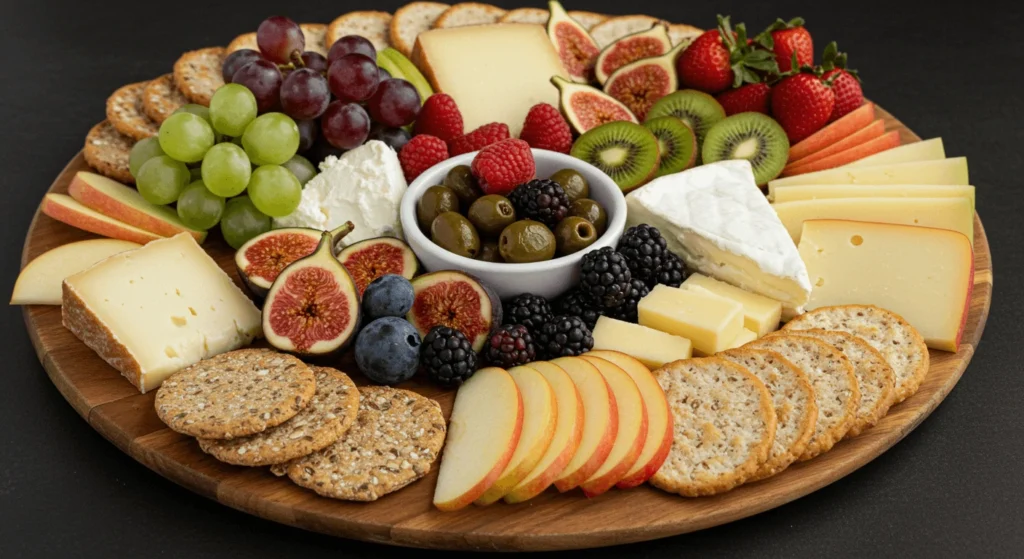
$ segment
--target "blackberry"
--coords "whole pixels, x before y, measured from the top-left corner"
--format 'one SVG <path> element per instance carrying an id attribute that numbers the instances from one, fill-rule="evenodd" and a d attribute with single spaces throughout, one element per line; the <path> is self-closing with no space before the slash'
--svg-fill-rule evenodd
<path id="1" fill-rule="evenodd" d="M 645 282 L 649 286 L 653 285 L 653 281 L 657 268 L 661 266 L 667 254 L 670 254 L 667 248 L 667 242 L 658 229 L 647 224 L 640 224 L 626 230 L 620 239 L 616 250 L 623 255 L 634 279 L 639 279 Z"/>
<path id="2" fill-rule="evenodd" d="M 610 247 L 605 247 L 586 253 L 582 258 L 579 288 L 586 292 L 601 306 L 605 308 L 614 308 L 623 303 L 629 291 L 632 277 L 624 256 L 615 251 Z"/>
<path id="3" fill-rule="evenodd" d="M 637 308 L 639 301 L 649 293 L 649 289 L 645 283 L 637 278 L 630 281 L 630 289 L 628 294 L 624 303 L 619 306 L 612 309 L 608 309 L 605 313 L 609 317 L 628 322 L 634 323 L 638 323 L 638 312 Z"/>
<path id="4" fill-rule="evenodd" d="M 538 346 L 545 356 L 550 359 L 567 356 L 577 356 L 592 349 L 594 342 L 591 331 L 586 325 L 581 318 L 574 316 L 560 315 L 554 317 L 542 326 L 538 339 Z"/>
<path id="5" fill-rule="evenodd" d="M 549 302 L 543 297 L 529 293 L 523 293 L 504 303 L 503 315 L 505 324 L 520 324 L 524 326 L 532 333 L 537 333 L 544 322 L 551 318 L 552 312 Z"/>
<path id="6" fill-rule="evenodd" d="M 454 387 L 460 385 L 475 373 L 477 362 L 477 354 L 473 351 L 471 342 L 461 331 L 445 326 L 434 326 L 423 339 L 421 347 L 420 364 L 430 379 L 434 382 L 444 387 Z"/>
<path id="7" fill-rule="evenodd" d="M 556 182 L 545 179 L 535 179 L 517 187 L 509 194 L 508 198 L 515 208 L 517 219 L 528 219 L 541 222 L 553 230 L 560 221 L 568 215 L 570 204 L 568 197 L 562 187 Z"/>
<path id="8" fill-rule="evenodd" d="M 597 320 L 602 315 L 602 310 L 590 297 L 586 292 L 576 288 L 567 293 L 555 301 L 554 307 L 554 311 L 562 315 L 575 316 L 581 318 L 588 329 L 593 330 Z"/>
<path id="9" fill-rule="evenodd" d="M 680 258 L 673 253 L 667 252 L 664 261 L 656 270 L 652 282 L 647 283 L 651 289 L 658 284 L 663 284 L 672 287 L 679 287 L 688 275 L 684 264 Z"/>
<path id="10" fill-rule="evenodd" d="M 536 359 L 536 351 L 530 331 L 523 325 L 511 325 L 507 324 L 500 327 L 490 338 L 485 350 L 488 363 L 505 369 L 531 362 Z"/>

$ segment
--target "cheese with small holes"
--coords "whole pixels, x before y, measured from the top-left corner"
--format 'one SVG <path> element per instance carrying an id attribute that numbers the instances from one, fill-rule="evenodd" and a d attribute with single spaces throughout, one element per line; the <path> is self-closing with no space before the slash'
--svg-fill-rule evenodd
<path id="1" fill-rule="evenodd" d="M 518 136 L 529 109 L 540 102 L 558 106 L 560 94 L 550 80 L 554 76 L 568 77 L 543 26 L 518 24 L 491 24 L 429 30 L 417 36 L 412 59 L 428 79 L 435 91 L 449 94 L 459 107 L 467 133 L 487 123 L 500 122 L 507 125 L 513 138 Z"/>
<path id="2" fill-rule="evenodd" d="M 593 331 L 594 350 L 605 350 L 618 351 L 634 357 L 648 367 L 654 369 L 673 361 L 692 357 L 692 344 L 689 339 L 673 335 L 640 325 L 600 316 Z"/>
<path id="3" fill-rule="evenodd" d="M 788 185 L 827 184 L 940 184 L 959 185 L 970 184 L 967 160 L 964 156 L 945 159 L 863 167 L 842 167 L 783 178 L 769 181 L 769 198 L 773 197 L 775 188 Z"/>
<path id="4" fill-rule="evenodd" d="M 919 331 L 929 347 L 949 351 L 957 351 L 969 308 L 974 274 L 972 243 L 965 235 L 948 230 L 899 225 L 832 220 L 806 221 L 799 249 L 806 263 L 814 286 L 807 310 L 825 306 L 852 304 L 870 304 L 891 310 L 904 318 Z"/>
<path id="5" fill-rule="evenodd" d="M 742 305 L 744 317 L 744 327 L 756 333 L 756 337 L 760 337 L 778 329 L 781 318 L 782 306 L 780 302 L 761 295 L 755 294 L 698 273 L 692 273 L 682 284 L 679 288 L 705 290 L 714 294 L 734 301 Z"/>
<path id="6" fill-rule="evenodd" d="M 743 308 L 739 303 L 708 293 L 702 293 L 695 290 L 684 290 L 659 284 L 638 303 L 638 321 L 640 325 L 689 339 L 695 353 L 710 355 L 729 348 L 729 344 L 735 340 L 743 328 Z"/>
<path id="7" fill-rule="evenodd" d="M 63 283 L 62 314 L 63 324 L 110 365 L 119 371 L 143 393 L 156 388 L 173 372 L 207 358 L 245 346 L 262 334 L 260 311 L 208 254 L 185 232 L 170 238 L 153 241 L 138 249 L 116 254 L 86 270 L 66 278 Z"/>
<path id="8" fill-rule="evenodd" d="M 791 186 L 776 187 L 772 201 L 778 203 L 794 201 L 833 198 L 953 198 L 960 197 L 967 198 L 974 208 L 975 198 L 975 187 L 968 185 L 795 185 Z"/>
<path id="9" fill-rule="evenodd" d="M 843 168 L 853 168 L 936 160 L 946 159 L 942 138 L 939 137 L 903 145 L 871 155 L 843 166 Z"/>

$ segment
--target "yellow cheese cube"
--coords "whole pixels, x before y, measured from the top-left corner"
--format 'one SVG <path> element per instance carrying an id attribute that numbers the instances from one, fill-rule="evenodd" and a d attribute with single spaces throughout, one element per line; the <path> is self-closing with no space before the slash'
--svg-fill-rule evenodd
<path id="1" fill-rule="evenodd" d="M 674 288 L 658 284 L 638 305 L 639 324 L 671 334 L 688 338 L 692 343 L 694 350 L 705 354 L 713 354 L 723 350 L 738 336 L 743 326 L 743 307 L 738 303 L 712 294 Z"/>
<path id="2" fill-rule="evenodd" d="M 844 198 L 811 200 L 777 203 L 772 205 L 795 242 L 799 242 L 804 221 L 819 219 L 845 220 L 919 226 L 957 231 L 973 241 L 973 210 L 970 200 L 963 198 Z"/>
<path id="3" fill-rule="evenodd" d="M 692 345 L 689 339 L 669 334 L 640 325 L 626 322 L 603 316 L 598 319 L 593 332 L 594 344 L 593 349 L 618 351 L 634 357 L 648 367 L 654 369 L 673 361 L 690 358 L 692 354 Z"/>
<path id="4" fill-rule="evenodd" d="M 778 329 L 782 310 L 782 303 L 767 297 L 749 292 L 729 284 L 698 273 L 692 273 L 680 287 L 684 289 L 699 288 L 741 304 L 743 308 L 744 320 L 744 327 L 756 333 L 756 337 L 760 337 Z"/>
<path id="5" fill-rule="evenodd" d="M 794 185 L 775 188 L 773 201 L 779 203 L 794 201 L 833 198 L 950 198 L 961 197 L 969 199 L 973 208 L 975 201 L 975 187 L 968 185 Z"/>
<path id="6" fill-rule="evenodd" d="M 758 338 L 757 334 L 749 329 L 743 328 L 740 333 L 729 345 L 729 349 L 738 348 Z"/>
<path id="7" fill-rule="evenodd" d="M 958 157 L 938 160 L 849 168 L 843 167 L 777 179 L 769 182 L 769 198 L 773 197 L 775 188 L 786 185 L 849 184 L 948 184 L 955 185 L 970 184 L 966 157 Z"/>
<path id="8" fill-rule="evenodd" d="M 864 158 L 841 167 L 848 169 L 866 167 L 946 159 L 942 138 L 933 138 L 928 140 L 902 145 Z"/>

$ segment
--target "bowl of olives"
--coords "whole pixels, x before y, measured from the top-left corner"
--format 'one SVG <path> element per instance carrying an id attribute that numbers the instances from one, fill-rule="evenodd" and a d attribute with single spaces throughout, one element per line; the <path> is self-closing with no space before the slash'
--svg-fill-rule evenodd
<path id="1" fill-rule="evenodd" d="M 529 292 L 552 298 L 568 290 L 578 279 L 580 261 L 584 252 L 608 246 L 615 246 L 624 229 L 626 217 L 625 198 L 613 180 L 594 166 L 565 154 L 533 148 L 537 178 L 504 195 L 483 193 L 469 169 L 476 152 L 453 157 L 427 170 L 409 185 L 400 207 L 400 217 L 407 241 L 427 271 L 454 269 L 472 274 L 494 289 L 501 298 Z"/>

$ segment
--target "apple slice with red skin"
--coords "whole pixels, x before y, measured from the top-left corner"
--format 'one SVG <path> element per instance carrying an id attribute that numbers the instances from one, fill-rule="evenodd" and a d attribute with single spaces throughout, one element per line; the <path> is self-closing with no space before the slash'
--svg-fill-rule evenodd
<path id="1" fill-rule="evenodd" d="M 606 460 L 613 447 L 618 430 L 618 414 L 615 396 L 607 381 L 597 368 L 585 360 L 578 357 L 566 357 L 556 359 L 550 362 L 567 372 L 578 389 L 583 401 L 584 413 L 584 424 L 580 444 L 575 454 L 553 483 L 560 492 L 571 490 L 590 478 Z"/>
<path id="2" fill-rule="evenodd" d="M 47 216 L 82 230 L 106 237 L 124 240 L 140 244 L 144 244 L 164 237 L 117 220 L 89 208 L 67 195 L 51 193 L 45 195 L 40 210 Z"/>

